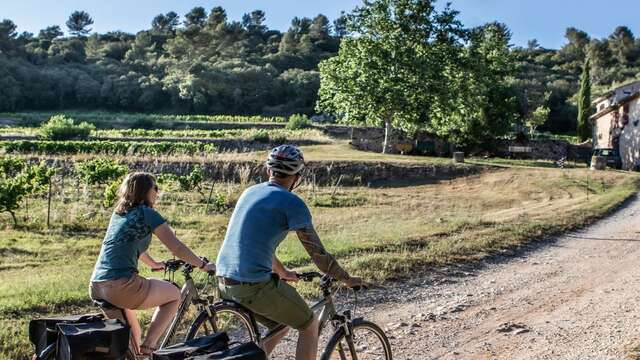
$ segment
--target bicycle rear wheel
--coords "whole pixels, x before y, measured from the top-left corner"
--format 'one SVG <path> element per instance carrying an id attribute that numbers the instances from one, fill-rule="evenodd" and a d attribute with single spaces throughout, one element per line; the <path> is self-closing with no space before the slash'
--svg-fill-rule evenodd
<path id="1" fill-rule="evenodd" d="M 258 336 L 248 313 L 239 308 L 221 302 L 210 306 L 209 310 L 213 316 L 209 316 L 209 314 L 205 309 L 197 316 L 189 329 L 185 340 L 189 340 L 198 337 L 212 334 L 218 332 L 226 332 L 230 339 L 231 343 L 236 343 L 258 342 Z"/>
<path id="2" fill-rule="evenodd" d="M 351 360 L 355 359 L 362 360 L 392 360 L 392 353 L 389 341 L 383 330 L 374 323 L 361 319 L 355 319 L 352 323 L 352 334 L 348 337 L 342 328 L 335 332 L 328 342 L 322 355 L 320 360 Z"/>

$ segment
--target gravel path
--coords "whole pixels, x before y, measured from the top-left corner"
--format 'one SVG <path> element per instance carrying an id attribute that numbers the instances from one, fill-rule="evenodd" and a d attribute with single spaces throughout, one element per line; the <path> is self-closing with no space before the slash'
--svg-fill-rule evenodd
<path id="1" fill-rule="evenodd" d="M 614 214 L 583 230 L 510 254 L 473 266 L 452 267 L 383 289 L 369 290 L 366 296 L 369 303 L 359 312 L 382 326 L 390 334 L 395 359 L 621 359 L 625 357 L 625 349 L 637 339 L 640 319 L 640 200 L 634 198 Z M 288 339 L 282 347 L 292 349 L 293 339 Z M 279 351 L 276 358 L 288 358 Z"/>

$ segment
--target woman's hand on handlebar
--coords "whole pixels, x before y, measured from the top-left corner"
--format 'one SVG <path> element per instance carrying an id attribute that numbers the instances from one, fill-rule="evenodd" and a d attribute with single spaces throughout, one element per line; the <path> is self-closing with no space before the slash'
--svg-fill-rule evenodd
<path id="1" fill-rule="evenodd" d="M 281 280 L 289 282 L 298 282 L 299 280 L 298 273 L 294 271 L 288 270 L 286 270 L 280 274 L 277 274 L 280 276 Z"/>
<path id="2" fill-rule="evenodd" d="M 157 262 L 151 267 L 151 271 L 156 272 L 160 271 L 164 271 L 166 267 L 166 263 L 163 261 L 159 261 L 161 262 Z"/>

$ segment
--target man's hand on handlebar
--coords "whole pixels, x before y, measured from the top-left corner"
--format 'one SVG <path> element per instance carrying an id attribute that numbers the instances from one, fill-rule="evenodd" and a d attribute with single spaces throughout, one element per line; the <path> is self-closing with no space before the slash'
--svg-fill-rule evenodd
<path id="1" fill-rule="evenodd" d="M 199 269 L 202 271 L 208 273 L 214 274 L 216 270 L 216 268 L 215 263 L 207 263 L 207 264 Z"/>

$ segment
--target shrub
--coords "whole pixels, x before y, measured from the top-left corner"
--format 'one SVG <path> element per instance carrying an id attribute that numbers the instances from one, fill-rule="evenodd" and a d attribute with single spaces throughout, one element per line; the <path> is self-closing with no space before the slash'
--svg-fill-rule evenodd
<path id="1" fill-rule="evenodd" d="M 105 188 L 103 195 L 103 206 L 106 208 L 112 207 L 118 195 L 117 193 L 121 183 L 122 183 L 122 178 L 118 178 L 118 179 L 114 181 Z"/>
<path id="2" fill-rule="evenodd" d="M 76 164 L 76 170 L 82 179 L 88 184 L 102 184 L 112 182 L 124 176 L 129 170 L 126 165 L 122 165 L 111 159 L 106 159 L 98 158 Z"/>
<path id="3" fill-rule="evenodd" d="M 251 139 L 253 141 L 262 143 L 266 143 L 270 142 L 270 137 L 268 131 L 264 129 L 259 129 L 252 134 Z"/>
<path id="4" fill-rule="evenodd" d="M 230 209 L 231 207 L 229 204 L 228 198 L 225 194 L 216 192 L 212 197 L 211 201 L 208 205 L 208 210 L 217 213 L 223 213 Z"/>
<path id="5" fill-rule="evenodd" d="M 65 117 L 64 115 L 55 115 L 50 118 L 49 121 L 42 125 L 40 129 L 40 136 L 51 141 L 52 140 L 88 139 L 92 131 L 95 130 L 95 126 L 86 122 L 78 124 L 75 123 L 74 119 Z"/>
<path id="6" fill-rule="evenodd" d="M 286 129 L 291 130 L 295 130 L 307 128 L 312 126 L 311 122 L 307 116 L 303 114 L 295 114 L 290 116 L 288 122 L 286 126 Z"/>
<path id="7" fill-rule="evenodd" d="M 44 163 L 28 166 L 24 161 L 10 158 L 0 159 L 0 212 L 8 212 L 11 216 L 15 225 L 17 225 L 17 220 L 15 213 L 25 196 L 32 194 L 37 194 L 43 191 L 56 170 L 48 167 Z"/>
<path id="8" fill-rule="evenodd" d="M 202 194 L 202 188 L 201 186 L 204 179 L 204 173 L 202 167 L 196 164 L 189 175 L 183 176 L 178 176 L 176 179 L 180 186 L 181 190 L 187 191 L 196 190 Z"/>

